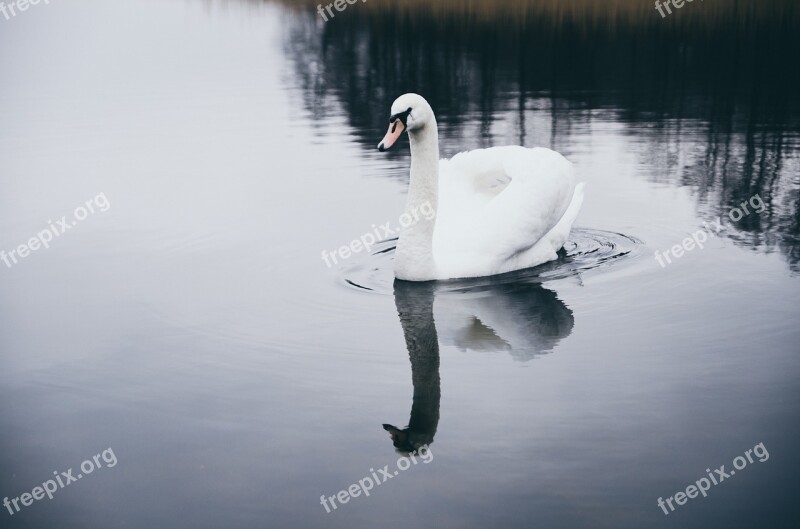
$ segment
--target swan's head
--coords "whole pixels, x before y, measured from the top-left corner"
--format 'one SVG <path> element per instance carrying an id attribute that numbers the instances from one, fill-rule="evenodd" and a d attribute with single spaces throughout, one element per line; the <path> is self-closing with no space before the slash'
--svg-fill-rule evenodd
<path id="1" fill-rule="evenodd" d="M 383 152 L 388 149 L 397 141 L 404 131 L 411 133 L 424 129 L 424 127 L 435 120 L 433 111 L 429 104 L 422 96 L 412 93 L 408 93 L 403 95 L 396 99 L 391 108 L 391 114 L 389 124 L 389 128 L 385 136 L 378 146 L 378 149 Z"/>

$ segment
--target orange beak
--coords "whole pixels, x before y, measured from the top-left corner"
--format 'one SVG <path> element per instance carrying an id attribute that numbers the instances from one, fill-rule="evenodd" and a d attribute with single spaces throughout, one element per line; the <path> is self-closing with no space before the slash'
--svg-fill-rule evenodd
<path id="1" fill-rule="evenodd" d="M 401 119 L 394 119 L 390 124 L 387 132 L 383 139 L 378 146 L 379 151 L 383 152 L 392 147 L 392 146 L 402 134 L 405 129 L 405 125 Z"/>

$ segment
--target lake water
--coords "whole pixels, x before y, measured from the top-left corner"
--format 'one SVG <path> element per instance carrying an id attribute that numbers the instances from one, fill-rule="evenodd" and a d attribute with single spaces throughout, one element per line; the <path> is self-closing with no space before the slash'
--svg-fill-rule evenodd
<path id="1" fill-rule="evenodd" d="M 123 0 L 104 3 L 79 0 L 37 5 L 0 24 L 0 117 L 0 249 L 9 252 L 46 229 L 57 234 L 50 244 L 0 268 L 0 497 L 16 498 L 110 447 L 117 463 L 100 458 L 93 472 L 16 512 L 0 508 L 2 528 L 434 527 L 479 528 L 797 527 L 800 345 L 800 95 L 798 8 L 750 15 L 720 9 L 695 26 L 678 23 L 693 4 L 663 22 L 657 14 L 641 24 L 541 15 L 489 18 L 455 10 L 436 14 L 356 3 L 326 24 L 311 6 L 296 3 Z M 565 154 L 588 185 L 585 203 L 564 255 L 554 264 L 496 278 L 428 284 L 392 283 L 392 240 L 329 267 L 321 257 L 401 215 L 410 165 L 407 139 L 387 154 L 377 152 L 394 97 L 411 90 L 427 96 L 439 118 L 442 157 L 478 147 L 512 144 L 549 147 Z M 761 443 L 769 453 L 666 516 L 656 501 L 681 491 Z M 374 474 L 387 481 L 327 512 L 321 501 Z M 708 240 L 662 266 L 655 257 L 704 229 Z M 406 458 L 407 450 L 427 443 L 429 460 Z"/>

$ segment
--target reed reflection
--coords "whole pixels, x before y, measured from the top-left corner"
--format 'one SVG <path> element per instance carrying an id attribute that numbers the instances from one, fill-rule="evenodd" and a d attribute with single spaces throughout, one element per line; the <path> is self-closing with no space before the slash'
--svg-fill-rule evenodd
<path id="1" fill-rule="evenodd" d="M 687 11 L 666 21 L 624 0 L 612 2 L 614 9 L 599 10 L 596 3 L 570 2 L 570 10 L 542 0 L 503 1 L 483 7 L 453 0 L 431 8 L 417 2 L 369 4 L 322 24 L 312 6 L 286 0 L 296 8 L 288 18 L 285 46 L 307 109 L 321 116 L 344 113 L 363 148 L 371 150 L 385 125 L 384 109 L 396 95 L 407 92 L 422 92 L 436 110 L 441 129 L 443 157 L 468 149 L 505 144 L 543 145 L 566 153 L 593 120 L 604 119 L 623 124 L 632 140 L 646 143 L 641 163 L 649 167 L 645 177 L 673 185 L 694 187 L 701 215 L 717 216 L 758 193 L 768 206 L 766 215 L 744 219 L 725 235 L 741 243 L 768 250 L 778 249 L 796 271 L 800 271 L 800 182 L 794 177 L 800 170 L 800 65 L 800 34 L 795 31 L 800 15 L 798 4 L 782 0 L 766 3 L 751 0 Z M 404 157 L 404 148 L 389 156 Z"/>

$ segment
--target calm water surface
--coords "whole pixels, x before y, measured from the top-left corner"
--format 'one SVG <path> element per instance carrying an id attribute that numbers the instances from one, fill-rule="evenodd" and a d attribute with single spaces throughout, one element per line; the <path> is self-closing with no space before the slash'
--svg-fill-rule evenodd
<path id="1" fill-rule="evenodd" d="M 277 3 L 121 0 L 111 3 L 77 1 L 39 5 L 0 25 L 2 92 L 0 96 L 0 249 L 11 250 L 102 192 L 111 203 L 11 268 L 0 267 L 0 497 L 16 497 L 110 446 L 119 461 L 16 513 L 0 512 L 3 528 L 408 527 L 797 527 L 800 330 L 800 105 L 796 33 L 790 19 L 740 26 L 725 19 L 701 31 L 666 25 L 629 29 L 525 19 L 511 29 L 453 15 L 445 21 L 356 7 L 324 25 L 311 9 Z M 588 195 L 565 255 L 555 264 L 498 278 L 417 285 L 391 282 L 392 240 L 329 269 L 321 257 L 402 213 L 410 159 L 406 141 L 388 155 L 376 151 L 394 97 L 411 89 L 426 95 L 439 115 L 442 156 L 477 147 L 518 143 L 556 148 L 574 162 Z M 771 455 L 667 516 L 655 505 L 761 441 Z M 402 450 L 425 443 L 434 456 L 328 514 L 319 502 L 402 457 Z M 663 269 L 654 258 L 720 216 L 726 229 Z M 764 211 L 733 221 L 727 213 L 757 194 Z"/>

